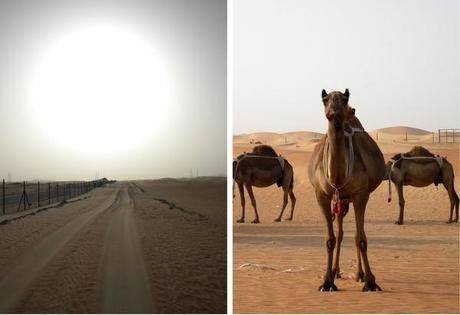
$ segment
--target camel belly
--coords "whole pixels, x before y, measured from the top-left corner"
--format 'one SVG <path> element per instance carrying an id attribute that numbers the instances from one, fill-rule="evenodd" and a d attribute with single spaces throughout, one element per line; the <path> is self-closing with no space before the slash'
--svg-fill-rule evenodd
<path id="1" fill-rule="evenodd" d="M 412 163 L 408 167 L 404 166 L 403 185 L 408 185 L 416 187 L 424 187 L 434 183 L 441 170 L 436 162 L 431 163 L 423 164 L 418 164 Z"/>
<path id="2" fill-rule="evenodd" d="M 251 182 L 253 186 L 258 187 L 267 187 L 272 185 L 276 183 L 277 181 L 281 176 L 281 172 L 274 172 L 271 170 L 263 170 L 259 169 L 253 173 L 251 177 Z"/>

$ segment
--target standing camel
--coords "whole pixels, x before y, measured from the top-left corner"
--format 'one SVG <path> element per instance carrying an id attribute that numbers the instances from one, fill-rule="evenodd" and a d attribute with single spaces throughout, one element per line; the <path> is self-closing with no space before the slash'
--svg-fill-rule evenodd
<path id="1" fill-rule="evenodd" d="M 385 180 L 389 179 L 389 188 L 390 196 L 388 201 L 391 202 L 391 182 L 393 182 L 397 190 L 399 199 L 399 206 L 400 210 L 398 220 L 394 223 L 401 225 L 404 223 L 404 213 L 405 201 L 403 193 L 403 186 L 408 185 L 416 187 L 425 187 L 433 183 L 437 186 L 441 182 L 447 190 L 450 201 L 450 216 L 447 223 L 458 222 L 459 212 L 459 198 L 455 190 L 454 183 L 454 173 L 452 165 L 444 158 L 434 155 L 422 146 L 415 146 L 408 152 L 404 154 L 396 154 L 386 165 Z M 455 220 L 453 220 L 453 212 L 455 206 Z"/>
<path id="2" fill-rule="evenodd" d="M 289 162 L 282 157 L 277 155 L 273 148 L 267 145 L 260 145 L 255 147 L 251 153 L 245 153 L 237 157 L 233 162 L 233 177 L 234 181 L 238 186 L 241 200 L 242 212 L 242 217 L 236 222 L 244 224 L 245 218 L 245 205 L 244 186 L 248 192 L 255 212 L 255 217 L 252 223 L 258 223 L 260 222 L 252 186 L 259 187 L 267 187 L 277 183 L 278 187 L 282 187 L 283 191 L 283 203 L 281 211 L 278 217 L 273 221 L 277 222 L 281 221 L 283 213 L 288 203 L 288 194 L 291 200 L 291 210 L 290 217 L 285 220 L 292 220 L 296 201 L 293 191 L 293 184 L 294 176 L 293 169 Z"/>
<path id="3" fill-rule="evenodd" d="M 348 209 L 350 201 L 352 202 L 355 213 L 356 228 L 355 243 L 357 250 L 358 269 L 356 279 L 364 281 L 363 291 L 376 291 L 381 289 L 377 284 L 371 270 L 367 254 L 367 240 L 364 228 L 366 206 L 371 192 L 377 188 L 384 177 L 385 165 L 383 155 L 375 142 L 363 129 L 361 124 L 354 114 L 355 112 L 348 104 L 350 94 L 347 88 L 344 94 L 338 91 L 327 93 L 323 89 L 322 94 L 325 113 L 328 123 L 327 135 L 323 136 L 315 148 L 310 161 L 308 171 L 309 180 L 314 187 L 317 200 L 327 224 L 327 238 L 326 242 L 327 254 L 327 266 L 323 284 L 319 287 L 319 291 L 336 291 L 335 279 L 339 274 L 339 267 L 340 245 L 343 238 L 343 217 Z M 338 232 L 337 241 L 337 251 L 333 268 L 332 264 L 336 242 L 333 226 L 333 211 L 337 215 Z M 331 202 L 335 203 L 331 210 Z M 362 267 L 361 260 L 364 266 L 364 273 Z"/>

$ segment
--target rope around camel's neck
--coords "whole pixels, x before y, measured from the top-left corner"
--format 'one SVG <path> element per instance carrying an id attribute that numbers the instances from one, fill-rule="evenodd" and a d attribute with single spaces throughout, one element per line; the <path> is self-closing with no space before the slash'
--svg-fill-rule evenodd
<path id="1" fill-rule="evenodd" d="M 330 182 L 333 188 L 340 187 L 345 184 L 347 176 L 347 172 L 349 160 L 345 143 L 346 140 L 344 130 L 340 129 L 337 130 L 333 123 L 329 123 L 329 126 L 325 146 L 329 146 L 329 148 L 326 148 L 327 154 L 326 156 L 327 160 L 326 171 L 328 175 L 328 179 Z"/>
<path id="2" fill-rule="evenodd" d="M 323 163 L 324 175 L 328 183 L 335 191 L 336 198 L 340 198 L 340 190 L 345 187 L 348 182 L 350 181 L 354 164 L 353 135 L 358 132 L 365 132 L 362 128 L 352 127 L 346 122 L 339 128 L 336 127 L 333 122 L 330 121 L 327 136 L 325 142 L 323 156 Z M 345 175 L 339 174 L 342 178 L 339 183 L 337 179 L 337 174 L 341 172 Z M 334 170 L 336 172 L 330 179 L 328 172 L 330 171 L 333 175 Z M 346 140 L 348 143 L 348 155 L 346 148 Z M 328 150 L 331 145 L 332 149 Z"/>

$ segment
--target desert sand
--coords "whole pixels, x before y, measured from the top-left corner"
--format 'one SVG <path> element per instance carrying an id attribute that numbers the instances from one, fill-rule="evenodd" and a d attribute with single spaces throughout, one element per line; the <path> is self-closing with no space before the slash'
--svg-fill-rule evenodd
<path id="1" fill-rule="evenodd" d="M 35 210 L 11 215 L 0 226 L 0 312 L 39 313 L 172 313 L 179 311 L 190 313 L 203 312 L 226 312 L 226 211 L 225 178 L 199 178 L 191 180 L 168 180 L 133 182 L 121 182 L 98 188 L 64 204 L 58 204 L 41 211 Z M 166 199 L 175 204 L 173 208 L 153 198 Z"/>
<path id="2" fill-rule="evenodd" d="M 234 286 L 234 313 L 459 313 L 459 224 L 446 224 L 450 208 L 447 193 L 442 184 L 437 188 L 433 185 L 423 188 L 405 187 L 405 226 L 394 225 L 399 213 L 397 196 L 393 196 L 393 201 L 387 204 L 388 182 L 383 182 L 371 196 L 366 213 L 366 232 L 368 239 L 368 256 L 378 284 L 383 288 L 382 292 L 361 292 L 363 284 L 355 282 L 353 278 L 357 265 L 354 241 L 355 225 L 352 207 L 344 221 L 344 239 L 342 244 L 341 265 L 342 279 L 335 280 L 339 292 L 318 292 L 326 266 L 325 223 L 318 206 L 311 186 L 307 178 L 307 165 L 317 138 L 315 133 L 303 132 L 284 134 L 263 133 L 234 136 L 234 156 L 251 150 L 254 140 L 270 144 L 293 165 L 295 174 L 294 190 L 297 200 L 293 221 L 273 222 L 279 212 L 282 201 L 282 191 L 275 186 L 254 189 L 262 224 L 236 223 L 241 213 L 240 197 L 237 191 L 233 206 L 234 252 L 233 270 Z M 378 130 L 370 133 L 375 140 L 378 132 L 378 144 L 387 160 L 394 154 L 408 151 L 414 144 L 421 144 L 434 153 L 444 156 L 453 164 L 456 175 L 456 192 L 460 189 L 459 144 L 433 143 L 433 133 L 403 127 Z M 250 222 L 255 214 L 248 201 L 246 222 Z M 289 204 L 284 217 L 288 217 Z"/>

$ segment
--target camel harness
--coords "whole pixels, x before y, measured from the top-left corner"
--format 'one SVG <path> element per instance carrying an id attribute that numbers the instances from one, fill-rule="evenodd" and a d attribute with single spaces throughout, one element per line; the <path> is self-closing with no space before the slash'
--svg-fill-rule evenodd
<path id="1" fill-rule="evenodd" d="M 352 132 L 349 132 L 344 129 L 344 136 L 348 139 L 349 147 L 349 158 L 347 166 L 347 171 L 346 178 L 344 183 L 338 187 L 333 184 L 330 179 L 328 173 L 328 157 L 329 143 L 327 137 L 325 142 L 323 154 L 323 165 L 324 175 L 327 182 L 335 191 L 334 196 L 334 200 L 333 209 L 334 213 L 339 214 L 342 210 L 342 201 L 345 201 L 345 199 L 340 197 L 340 191 L 347 185 L 351 178 L 355 160 L 354 153 L 352 137 L 357 132 L 366 132 L 360 128 L 356 128 L 349 126 Z"/>
<path id="2" fill-rule="evenodd" d="M 395 166 L 399 161 L 406 160 L 410 160 L 427 159 L 436 161 L 438 164 L 440 169 L 442 169 L 443 163 L 443 158 L 440 156 L 429 157 L 425 156 L 405 156 L 402 152 L 399 159 L 390 161 L 392 164 L 388 175 L 389 193 L 388 202 L 391 202 L 392 198 L 391 179 L 391 174 Z"/>
<path id="3" fill-rule="evenodd" d="M 268 156 L 256 155 L 244 153 L 242 157 L 236 160 L 237 161 L 233 175 L 234 178 L 236 178 L 236 176 L 239 164 L 241 161 L 242 160 L 249 157 L 265 158 L 272 159 L 277 159 L 280 165 L 282 172 L 284 172 L 285 160 L 281 155 L 275 157 L 271 156 Z M 233 190 L 234 192 L 235 186 L 235 181 L 233 181 Z M 233 192 L 233 196 L 235 196 L 235 193 Z"/>

